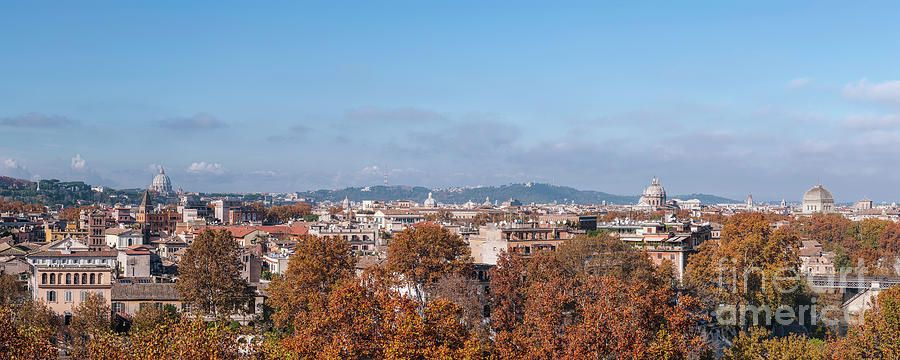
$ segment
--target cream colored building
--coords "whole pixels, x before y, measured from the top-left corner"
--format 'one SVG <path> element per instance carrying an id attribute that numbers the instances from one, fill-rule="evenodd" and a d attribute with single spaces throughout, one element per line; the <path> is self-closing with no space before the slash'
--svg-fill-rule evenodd
<path id="1" fill-rule="evenodd" d="M 821 185 L 816 185 L 805 193 L 802 199 L 802 207 L 801 211 L 803 214 L 824 213 L 833 213 L 835 210 L 835 202 L 832 194 Z"/>
<path id="2" fill-rule="evenodd" d="M 117 254 L 115 250 L 92 251 L 81 242 L 68 238 L 43 246 L 41 250 L 26 257 L 32 272 L 30 282 L 34 299 L 45 302 L 55 313 L 62 315 L 71 315 L 75 307 L 85 300 L 89 293 L 98 293 L 105 297 L 109 304 L 110 292 L 114 272 L 117 266 Z"/>

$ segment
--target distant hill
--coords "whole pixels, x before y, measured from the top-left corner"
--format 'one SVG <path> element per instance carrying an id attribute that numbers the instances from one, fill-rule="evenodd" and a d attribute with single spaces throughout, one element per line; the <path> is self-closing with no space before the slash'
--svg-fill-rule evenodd
<path id="1" fill-rule="evenodd" d="M 334 190 L 322 190 L 302 192 L 298 195 L 316 202 L 328 201 L 337 202 L 342 200 L 346 197 L 353 201 L 372 200 L 381 201 L 412 200 L 420 203 L 426 199 L 429 192 L 433 192 L 433 196 L 439 203 L 451 203 L 460 204 L 470 201 L 481 203 L 487 198 L 492 202 L 496 201 L 500 202 L 513 198 L 526 204 L 531 203 L 574 202 L 580 204 L 598 204 L 604 201 L 613 204 L 632 204 L 638 202 L 639 196 L 619 195 L 596 191 L 574 189 L 570 187 L 536 183 L 494 186 L 439 189 L 433 189 L 417 186 L 387 186 L 353 187 Z M 704 204 L 733 203 L 737 201 L 713 195 L 699 194 L 674 196 L 683 200 L 698 199 Z"/>
<path id="2" fill-rule="evenodd" d="M 341 189 L 300 192 L 299 196 L 317 202 L 329 201 L 338 202 L 346 197 L 354 201 L 370 200 L 383 201 L 410 200 L 422 203 L 427 197 L 429 192 L 433 192 L 433 196 L 439 203 L 460 204 L 470 201 L 482 204 L 487 198 L 492 202 L 501 202 L 514 198 L 525 204 L 534 203 L 568 203 L 573 201 L 578 204 L 598 204 L 604 201 L 609 204 L 635 204 L 640 197 L 636 195 L 616 195 L 598 191 L 580 190 L 569 187 L 538 183 L 521 183 L 497 186 L 432 189 L 419 186 L 387 186 L 353 187 Z M 64 182 L 53 179 L 40 181 L 40 191 L 37 191 L 37 183 L 26 180 L 0 176 L 0 200 L 42 204 L 48 206 L 60 204 L 70 206 L 94 202 L 136 204 L 141 200 L 141 189 L 130 189 L 118 190 L 107 188 L 102 192 L 93 191 L 90 185 L 80 181 Z M 737 201 L 713 195 L 703 194 L 670 196 L 683 200 L 698 199 L 705 204 L 736 203 Z M 260 201 L 261 194 L 243 194 L 244 201 Z M 222 196 L 236 194 L 217 194 Z"/>
<path id="3" fill-rule="evenodd" d="M 724 204 L 743 203 L 740 201 L 714 195 L 693 193 L 695 194 L 682 195 L 678 195 L 670 197 L 671 200 L 675 198 L 685 200 L 697 199 L 701 201 L 701 203 L 709 205 L 716 204 Z"/>
<path id="4" fill-rule="evenodd" d="M 81 181 L 64 182 L 54 179 L 40 180 L 40 190 L 38 190 L 37 183 L 31 181 L 7 177 L 0 177 L 0 200 L 9 201 L 20 201 L 26 203 L 36 203 L 51 207 L 56 205 L 73 206 L 100 202 L 105 203 L 113 203 L 136 204 L 141 200 L 141 190 L 136 189 L 124 190 L 118 190 L 107 188 L 102 192 L 93 191 L 91 186 Z"/>
<path id="5" fill-rule="evenodd" d="M 14 178 L 5 176 L 0 176 L 0 189 L 24 189 L 32 186 L 33 182 L 27 180 Z"/>

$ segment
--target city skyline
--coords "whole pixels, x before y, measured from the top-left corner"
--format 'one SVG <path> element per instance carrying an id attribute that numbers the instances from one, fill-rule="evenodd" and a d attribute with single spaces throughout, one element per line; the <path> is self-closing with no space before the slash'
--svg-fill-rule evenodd
<path id="1" fill-rule="evenodd" d="M 283 192 L 380 184 L 386 172 L 391 184 L 443 187 L 539 182 L 618 194 L 638 194 L 655 175 L 674 193 L 705 193 L 741 199 L 751 192 L 758 200 L 795 200 L 814 184 L 825 184 L 843 204 L 867 197 L 887 203 L 900 197 L 893 184 L 900 180 L 900 171 L 892 166 L 900 123 L 900 72 L 892 60 L 899 53 L 891 38 L 898 26 L 891 18 L 897 4 L 875 2 L 864 8 L 836 2 L 818 3 L 815 10 L 799 4 L 728 4 L 594 5 L 550 11 L 532 3 L 444 6 L 408 3 L 307 5 L 279 4 L 174 9 L 165 4 L 96 2 L 58 5 L 52 13 L 28 3 L 8 3 L 0 17 L 4 56 L 0 56 L 0 131 L 6 140 L 0 147 L 0 176 L 76 180 L 119 188 L 146 187 L 160 164 L 178 186 L 190 191 Z"/>

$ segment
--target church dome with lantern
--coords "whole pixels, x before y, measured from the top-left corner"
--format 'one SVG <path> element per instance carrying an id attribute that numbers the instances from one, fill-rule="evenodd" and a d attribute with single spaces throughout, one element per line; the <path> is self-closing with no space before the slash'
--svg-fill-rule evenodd
<path id="1" fill-rule="evenodd" d="M 639 201 L 638 205 L 652 206 L 656 207 L 666 205 L 666 193 L 664 187 L 660 184 L 659 179 L 654 177 L 651 182 L 651 185 L 644 190 L 642 195 Z"/>
<path id="2" fill-rule="evenodd" d="M 168 195 L 172 193 L 172 187 L 171 182 L 168 176 L 166 175 L 162 166 L 160 166 L 158 174 L 154 177 L 152 182 L 148 190 L 164 195 Z"/>

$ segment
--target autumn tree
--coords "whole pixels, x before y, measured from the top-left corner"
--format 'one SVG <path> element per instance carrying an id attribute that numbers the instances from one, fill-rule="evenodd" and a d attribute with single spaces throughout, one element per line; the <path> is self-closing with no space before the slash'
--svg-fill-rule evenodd
<path id="1" fill-rule="evenodd" d="M 85 300 L 78 305 L 73 311 L 70 328 L 73 336 L 77 339 L 89 339 L 111 330 L 111 311 L 105 297 L 99 293 L 90 293 Z"/>
<path id="2" fill-rule="evenodd" d="M 22 283 L 18 281 L 17 276 L 0 271 L 0 306 L 7 306 L 13 304 L 20 304 L 28 295 Z"/>
<path id="3" fill-rule="evenodd" d="M 267 222 L 274 223 L 285 223 L 292 220 L 297 220 L 311 214 L 311 205 L 307 203 L 300 203 L 296 204 L 277 206 L 268 209 L 266 216 Z"/>
<path id="4" fill-rule="evenodd" d="M 473 334 L 461 323 L 462 310 L 458 305 L 442 300 L 434 300 L 423 311 L 419 311 L 419 304 L 395 292 L 365 286 L 357 281 L 343 281 L 330 292 L 326 301 L 317 305 L 322 307 L 304 314 L 305 320 L 296 327 L 294 335 L 279 339 L 274 339 L 263 346 L 263 351 L 269 359 L 470 359 L 481 358 L 485 351 Z"/>
<path id="5" fill-rule="evenodd" d="M 321 302 L 330 292 L 334 286 L 343 280 L 354 278 L 354 268 L 357 260 L 351 251 L 350 244 L 341 237 L 329 237 L 307 236 L 299 240 L 294 254 L 290 257 L 288 269 L 283 276 L 275 276 L 268 289 L 269 302 L 276 310 L 273 317 L 276 325 L 281 328 L 287 328 L 293 325 L 297 315 L 310 310 L 310 302 Z"/>
<path id="6" fill-rule="evenodd" d="M 131 320 L 130 331 L 137 332 L 154 329 L 158 326 L 168 324 L 174 323 L 179 320 L 180 316 L 177 312 L 177 310 L 173 305 L 168 305 L 163 308 L 159 308 L 152 306 L 147 306 L 140 309 Z"/>
<path id="7" fill-rule="evenodd" d="M 515 252 L 511 253 L 503 252 L 498 258 L 497 265 L 490 270 L 491 288 L 491 294 L 489 298 L 491 310 L 491 325 L 495 331 L 508 333 L 515 329 L 524 315 L 524 304 L 526 296 L 526 275 L 524 259 Z"/>
<path id="8" fill-rule="evenodd" d="M 60 212 L 59 219 L 68 221 L 69 222 L 78 222 L 80 218 L 81 211 L 86 211 L 95 210 L 99 207 L 91 205 L 89 206 L 73 207 L 69 207 L 64 209 Z"/>
<path id="9" fill-rule="evenodd" d="M 822 340 L 811 339 L 801 335 L 794 334 L 784 337 L 773 337 L 770 331 L 763 328 L 755 327 L 747 331 L 742 331 L 733 341 L 733 345 L 725 351 L 723 360 L 750 360 L 765 359 L 788 360 L 825 360 L 827 352 L 825 344 Z"/>
<path id="10" fill-rule="evenodd" d="M 247 358 L 241 350 L 252 350 L 239 342 L 236 334 L 224 325 L 217 323 L 208 324 L 199 319 L 181 317 L 173 321 L 158 323 L 151 327 L 126 334 L 116 334 L 109 332 L 100 334 L 74 355 L 77 360 L 152 360 L 183 359 L 206 360 L 227 360 Z"/>
<path id="11" fill-rule="evenodd" d="M 490 334 L 490 330 L 485 321 L 484 307 L 487 303 L 486 293 L 480 284 L 472 277 L 457 273 L 455 273 L 440 279 L 430 287 L 429 294 L 431 298 L 442 300 L 453 303 L 459 306 L 461 311 L 461 319 L 464 325 L 470 329 L 483 339 L 487 339 Z"/>
<path id="12" fill-rule="evenodd" d="M 630 245 L 605 233 L 599 233 L 594 236 L 579 235 L 560 244 L 553 255 L 558 261 L 568 276 L 577 278 L 595 275 L 611 276 L 626 282 L 640 281 L 662 286 L 667 286 L 675 279 L 671 268 L 661 268 L 654 266 L 647 253 L 643 251 L 637 251 Z"/>
<path id="13" fill-rule="evenodd" d="M 391 272 L 399 276 L 402 283 L 410 287 L 421 304 L 428 302 L 426 286 L 434 283 L 443 277 L 470 269 L 471 262 L 470 249 L 461 237 L 438 225 L 426 225 L 410 227 L 396 234 L 390 241 L 386 267 Z"/>
<path id="14" fill-rule="evenodd" d="M 187 250 L 178 267 L 179 275 L 176 287 L 182 298 L 191 305 L 192 310 L 202 314 L 209 314 L 217 317 L 226 316 L 242 309 L 249 300 L 249 291 L 247 282 L 242 278 L 241 273 L 243 266 L 240 260 L 240 250 L 231 233 L 226 230 L 214 231 L 210 229 L 205 229 L 202 233 L 197 236 Z"/>
<path id="15" fill-rule="evenodd" d="M 38 212 L 43 213 L 47 211 L 46 207 L 40 204 L 36 204 L 32 203 L 26 204 L 20 201 L 10 202 L 0 200 L 0 212 L 23 213 L 34 212 Z"/>
<path id="16" fill-rule="evenodd" d="M 345 209 L 341 206 L 333 206 L 328 209 L 328 213 L 331 215 L 335 215 L 343 213 Z"/>
<path id="17" fill-rule="evenodd" d="M 491 310 L 491 323 L 495 331 L 495 354 L 498 359 L 544 359 L 625 358 L 633 359 L 688 358 L 705 352 L 705 346 L 695 327 L 703 318 L 699 313 L 698 302 L 690 297 L 679 297 L 668 284 L 654 285 L 626 275 L 629 282 L 599 273 L 584 272 L 581 276 L 574 275 L 563 260 L 548 252 L 540 252 L 526 260 L 514 253 L 501 255 L 496 269 L 492 273 Z"/>
<path id="18" fill-rule="evenodd" d="M 853 226 L 852 221 L 839 214 L 829 214 L 817 213 L 810 216 L 800 218 L 795 222 L 804 237 L 818 242 L 824 246 L 826 250 L 831 250 L 835 247 L 841 246 L 841 242 L 845 239 Z"/>
<path id="19" fill-rule="evenodd" d="M 14 316 L 11 310 L 5 306 L 0 305 L 0 358 L 7 359 L 49 360 L 57 358 L 57 351 L 49 342 L 46 335 L 43 330 L 25 326 L 16 323 Z"/>
<path id="20" fill-rule="evenodd" d="M 724 303 L 737 306 L 742 305 L 765 305 L 775 310 L 779 305 L 795 305 L 803 294 L 802 282 L 798 277 L 799 257 L 798 253 L 800 240 L 799 235 L 793 227 L 784 227 L 773 232 L 764 215 L 759 213 L 741 213 L 733 216 L 725 223 L 720 241 L 706 241 L 701 245 L 698 252 L 689 258 L 685 276 L 685 283 L 710 304 Z"/>
<path id="21" fill-rule="evenodd" d="M 847 360 L 854 359 L 900 359 L 900 287 L 895 286 L 880 292 L 877 297 L 873 308 L 867 311 L 861 324 L 851 328 L 846 336 L 831 343 L 829 347 L 833 359 Z"/>

